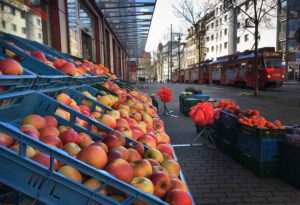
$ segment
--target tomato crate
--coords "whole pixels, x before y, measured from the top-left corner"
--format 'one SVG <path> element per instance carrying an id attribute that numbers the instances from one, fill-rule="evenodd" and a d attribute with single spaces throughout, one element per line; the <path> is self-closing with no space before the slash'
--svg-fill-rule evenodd
<path id="1" fill-rule="evenodd" d="M 278 176 L 279 175 L 278 162 L 276 161 L 260 161 L 256 159 L 252 156 L 240 151 L 237 152 L 238 156 L 238 157 L 237 161 L 247 169 L 257 176 L 261 178 L 273 178 Z"/>
<path id="2" fill-rule="evenodd" d="M 270 139 L 277 138 L 284 138 L 287 133 L 287 129 L 266 129 L 258 128 L 251 126 L 239 123 L 238 124 L 237 129 L 239 130 L 237 131 L 243 135 L 246 135 L 261 139 L 272 138 Z"/>
<path id="3" fill-rule="evenodd" d="M 281 143 L 285 141 L 285 139 L 283 138 L 269 138 L 263 139 L 257 138 L 254 136 L 246 134 L 242 134 L 238 133 L 237 136 L 237 140 L 236 144 L 238 149 L 243 152 L 250 156 L 254 157 L 256 160 L 263 161 L 275 161 L 278 159 L 279 155 L 279 148 Z"/>
<path id="4" fill-rule="evenodd" d="M 24 117 L 30 114 L 51 115 L 57 119 L 59 124 L 72 127 L 74 130 L 88 134 L 95 140 L 101 139 L 101 136 L 92 132 L 90 127 L 94 126 L 103 130 L 111 130 L 111 129 L 79 113 L 75 112 L 70 108 L 58 102 L 47 96 L 37 92 L 24 91 L 12 94 L 4 94 L 0 96 L 0 132 L 7 134 L 19 142 L 20 146 L 20 150 L 19 154 L 3 146 L 0 146 L 0 182 L 11 187 L 16 190 L 47 204 L 131 204 L 136 200 L 140 200 L 148 204 L 161 205 L 167 203 L 152 195 L 141 191 L 121 181 L 105 171 L 97 169 L 72 157 L 65 152 L 55 147 L 50 146 L 41 142 L 22 132 L 17 128 Z M 97 190 L 93 190 L 77 182 L 70 179 L 55 171 L 55 159 L 76 169 L 85 175 L 95 178 L 104 183 Z M 36 150 L 50 156 L 50 163 L 49 167 L 44 166 L 26 157 L 26 146 L 30 146 Z M 126 199 L 120 203 L 113 199 L 98 192 L 108 186 L 114 188 L 124 194 Z M 66 111 L 70 113 L 70 120 L 66 120 L 55 113 L 58 108 Z M 88 123 L 88 127 L 84 128 L 74 123 L 76 118 L 80 118 Z M 126 138 L 128 142 L 133 140 Z"/>
<path id="5" fill-rule="evenodd" d="M 280 174 L 280 178 L 286 182 L 300 189 L 300 157 L 299 159 L 300 153 L 300 145 L 286 142 L 281 144 L 280 149 L 280 156 L 278 161 Z"/>
<path id="6" fill-rule="evenodd" d="M 219 119 L 222 124 L 226 127 L 228 128 L 232 128 L 236 129 L 237 127 L 238 121 L 238 117 L 232 114 L 225 110 L 220 110 L 220 115 Z"/>

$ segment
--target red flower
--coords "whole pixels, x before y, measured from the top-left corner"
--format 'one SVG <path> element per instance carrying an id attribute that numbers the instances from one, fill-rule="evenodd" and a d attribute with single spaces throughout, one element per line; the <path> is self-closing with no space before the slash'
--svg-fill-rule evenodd
<path id="1" fill-rule="evenodd" d="M 171 102 L 172 100 L 172 92 L 168 87 L 164 86 L 159 90 L 158 90 L 156 94 L 159 96 L 162 102 Z"/>

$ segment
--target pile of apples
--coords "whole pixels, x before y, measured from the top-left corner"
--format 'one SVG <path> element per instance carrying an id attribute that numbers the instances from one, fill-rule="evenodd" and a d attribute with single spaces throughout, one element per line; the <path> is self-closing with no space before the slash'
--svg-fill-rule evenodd
<path id="1" fill-rule="evenodd" d="M 72 58 L 67 59 L 69 61 L 51 56 L 56 60 L 52 62 L 48 60 L 43 52 L 39 50 L 31 51 L 31 52 L 23 49 L 14 44 L 12 41 L 6 41 L 8 44 L 37 59 L 44 63 L 65 73 L 71 76 L 77 76 L 81 77 L 82 76 L 89 75 L 88 71 L 89 72 L 91 72 L 98 76 L 102 76 L 104 73 L 112 78 L 116 78 L 116 76 L 112 74 L 109 73 L 109 69 L 103 65 L 101 64 L 97 65 L 87 60 L 83 60 L 82 62 L 76 60 L 75 62 Z M 18 55 L 9 50 L 5 53 L 9 56 L 20 62 L 24 59 Z"/>
<path id="2" fill-rule="evenodd" d="M 177 204 L 188 205 L 192 203 L 185 184 L 179 178 L 180 166 L 174 158 L 171 146 L 165 143 L 160 143 L 156 149 L 152 148 L 145 150 L 143 144 L 135 141 L 127 143 L 123 134 L 117 130 L 112 130 L 105 135 L 103 140 L 94 141 L 87 133 L 83 132 L 79 133 L 70 127 L 59 125 L 55 117 L 49 115 L 45 116 L 41 116 L 37 114 L 31 114 L 24 118 L 19 129 L 28 135 L 48 145 L 61 149 L 73 157 L 98 169 L 104 170 L 121 180 L 143 191 L 154 195 L 172 204 Z M 103 184 L 99 180 L 89 177 L 72 167 L 54 159 L 54 169 L 64 175 L 95 190 Z M 50 156 L 36 150 L 29 146 L 26 147 L 26 156 L 39 163 L 50 168 Z M 4 133 L 0 133 L 0 144 L 9 148 L 19 153 L 19 143 Z M 124 201 L 126 196 L 118 191 L 109 187 L 104 187 L 100 192 L 117 200 Z M 143 202 L 135 201 L 134 204 L 143 204 Z"/>

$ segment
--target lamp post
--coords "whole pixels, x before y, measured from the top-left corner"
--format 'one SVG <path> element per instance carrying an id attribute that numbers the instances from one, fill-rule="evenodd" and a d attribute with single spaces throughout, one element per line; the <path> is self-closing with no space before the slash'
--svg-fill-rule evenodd
<path id="1" fill-rule="evenodd" d="M 178 81 L 181 81 L 179 80 L 180 78 L 180 66 L 181 68 L 180 61 L 180 45 L 181 37 L 180 39 L 180 34 L 179 32 L 178 43 Z"/>

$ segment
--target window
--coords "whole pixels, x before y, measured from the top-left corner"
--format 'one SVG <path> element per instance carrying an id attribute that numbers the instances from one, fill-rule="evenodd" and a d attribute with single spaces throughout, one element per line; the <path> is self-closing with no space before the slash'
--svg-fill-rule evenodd
<path id="1" fill-rule="evenodd" d="M 209 41 L 209 37 L 206 38 L 207 42 Z"/>
<path id="2" fill-rule="evenodd" d="M 22 27 L 22 33 L 25 34 L 26 34 L 26 28 L 24 27 Z"/>
<path id="3" fill-rule="evenodd" d="M 216 45 L 216 52 L 218 52 L 218 45 Z"/>
<path id="4" fill-rule="evenodd" d="M 2 21 L 2 26 L 5 30 L 6 27 L 6 23 L 3 19 Z"/>
<path id="5" fill-rule="evenodd" d="M 216 33 L 216 42 L 218 39 L 218 33 Z"/>
<path id="6" fill-rule="evenodd" d="M 16 15 L 16 9 L 15 8 L 11 8 L 11 13 L 12 15 Z"/>
<path id="7" fill-rule="evenodd" d="M 224 35 L 227 35 L 227 29 L 224 30 Z"/>
<path id="8" fill-rule="evenodd" d="M 38 33 L 38 38 L 41 39 L 42 39 L 42 34 L 40 33 Z"/>
<path id="9" fill-rule="evenodd" d="M 225 23 L 227 20 L 227 14 L 224 18 Z"/>
<path id="10" fill-rule="evenodd" d="M 238 21 L 237 25 L 237 29 L 240 29 L 240 23 Z"/>
<path id="11" fill-rule="evenodd" d="M 237 37 L 237 44 L 241 43 L 240 42 L 240 37 Z"/>
<path id="12" fill-rule="evenodd" d="M 216 20 L 216 29 L 218 26 L 218 20 Z"/>
<path id="13" fill-rule="evenodd" d="M 245 10 L 247 11 L 249 8 L 249 4 L 248 0 L 245 4 Z"/>
<path id="14" fill-rule="evenodd" d="M 222 31 L 220 31 L 220 38 L 222 38 Z"/>
<path id="15" fill-rule="evenodd" d="M 249 39 L 249 35 L 247 33 L 244 37 L 244 41 L 247 42 Z"/>
<path id="16" fill-rule="evenodd" d="M 224 49 L 227 49 L 227 44 L 229 43 L 225 42 L 224 45 Z"/>
<path id="17" fill-rule="evenodd" d="M 220 18 L 220 19 L 219 22 L 220 20 L 220 25 L 222 25 L 222 18 Z"/>
<path id="18" fill-rule="evenodd" d="M 223 9 L 222 8 L 222 4 L 220 7 L 220 11 L 221 13 Z"/>
<path id="19" fill-rule="evenodd" d="M 39 25 L 41 24 L 41 20 L 37 18 L 36 21 L 38 26 Z"/>
<path id="20" fill-rule="evenodd" d="M 214 52 L 214 46 L 211 47 L 211 52 Z"/>
<path id="21" fill-rule="evenodd" d="M 209 52 L 209 48 L 207 48 L 207 52 Z"/>
<path id="22" fill-rule="evenodd" d="M 214 35 L 211 35 L 211 40 L 214 40 Z"/>
<path id="23" fill-rule="evenodd" d="M 222 44 L 219 45 L 220 51 L 221 53 L 222 48 Z"/>
<path id="24" fill-rule="evenodd" d="M 214 28 L 214 23 L 212 23 L 211 26 L 211 28 Z"/>
<path id="25" fill-rule="evenodd" d="M 25 12 L 23 11 L 20 12 L 21 18 L 25 19 Z"/>
<path id="26" fill-rule="evenodd" d="M 1 11 L 4 11 L 5 9 L 5 5 L 3 4 L 1 4 Z"/>
<path id="27" fill-rule="evenodd" d="M 13 31 L 17 31 L 17 27 L 16 24 L 10 24 L 12 25 L 12 29 Z"/>
<path id="28" fill-rule="evenodd" d="M 207 32 L 209 30 L 209 26 L 207 26 L 206 28 Z"/>

